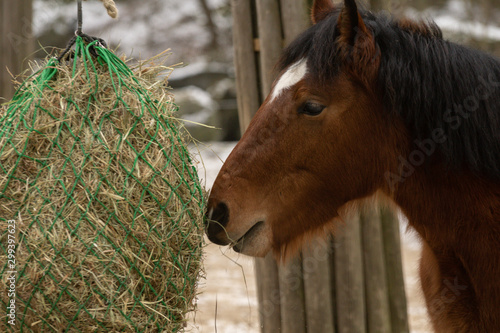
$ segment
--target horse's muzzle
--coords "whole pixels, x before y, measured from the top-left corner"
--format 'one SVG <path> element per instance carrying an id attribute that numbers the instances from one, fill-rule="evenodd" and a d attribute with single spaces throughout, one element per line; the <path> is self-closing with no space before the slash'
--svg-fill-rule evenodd
<path id="1" fill-rule="evenodd" d="M 228 245 L 230 241 L 225 230 L 229 220 L 229 210 L 226 204 L 222 202 L 218 202 L 217 206 L 209 208 L 205 217 L 205 223 L 206 233 L 210 241 L 218 245 Z"/>

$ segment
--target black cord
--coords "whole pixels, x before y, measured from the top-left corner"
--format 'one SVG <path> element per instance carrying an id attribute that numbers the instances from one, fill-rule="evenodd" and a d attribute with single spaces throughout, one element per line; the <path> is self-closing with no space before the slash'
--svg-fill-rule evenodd
<path id="1" fill-rule="evenodd" d="M 72 47 L 75 43 L 78 36 L 83 38 L 86 43 L 91 43 L 98 40 L 97 46 L 108 48 L 106 42 L 102 39 L 97 37 L 93 37 L 83 33 L 82 30 L 83 16 L 82 11 L 83 13 L 82 6 L 82 0 L 77 0 L 77 18 L 78 22 L 77 31 L 75 32 L 75 36 L 70 39 L 66 48 L 57 59 L 59 62 L 70 52 Z M 89 52 L 95 57 L 99 56 L 98 55 L 94 47 L 90 47 Z M 69 60 L 74 54 L 71 53 L 68 57 Z"/>
<path id="2" fill-rule="evenodd" d="M 71 38 L 66 47 L 63 51 L 57 58 L 58 62 L 62 62 L 61 61 L 70 51 L 72 47 L 75 44 L 76 40 L 76 36 L 77 38 L 76 34 L 75 36 Z M 67 58 L 71 58 L 71 54 L 70 56 Z"/>
<path id="3" fill-rule="evenodd" d="M 82 12 L 82 0 L 77 0 L 77 11 L 78 15 L 77 16 L 78 22 L 78 26 L 76 34 L 81 36 L 82 32 L 83 17 Z"/>

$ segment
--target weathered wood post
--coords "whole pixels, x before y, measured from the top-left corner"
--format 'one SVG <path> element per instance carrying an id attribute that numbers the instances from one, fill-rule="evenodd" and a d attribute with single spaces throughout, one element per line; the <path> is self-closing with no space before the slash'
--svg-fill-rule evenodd
<path id="1" fill-rule="evenodd" d="M 0 99 L 0 103 L 4 102 L 12 97 L 14 90 L 11 74 L 16 75 L 20 74 L 26 67 L 26 60 L 32 55 L 34 48 L 34 43 L 32 35 L 32 0 L 18 0 L 14 1 L 8 0 L 0 0 Z"/>
<path id="2" fill-rule="evenodd" d="M 388 332 L 401 333 L 408 332 L 406 312 L 406 302 L 402 272 L 398 222 L 393 213 L 379 208 L 371 208 L 347 221 L 344 227 L 340 229 L 334 241 L 330 239 L 317 239 L 305 249 L 300 256 L 283 265 L 277 264 L 270 254 L 264 259 L 255 259 L 261 327 L 263 333 L 368 332 Z M 309 10 L 313 0 L 232 0 L 236 76 L 240 125 L 243 133 L 265 97 L 270 91 L 273 78 L 273 68 L 283 47 L 309 26 Z"/>

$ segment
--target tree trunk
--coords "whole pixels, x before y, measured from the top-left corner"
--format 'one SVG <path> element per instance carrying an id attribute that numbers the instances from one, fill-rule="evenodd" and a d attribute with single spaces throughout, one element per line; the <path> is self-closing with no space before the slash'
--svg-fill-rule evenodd
<path id="1" fill-rule="evenodd" d="M 206 25 L 208 30 L 209 30 L 211 38 L 209 45 L 208 43 L 208 48 L 211 49 L 215 49 L 218 45 L 218 30 L 216 25 L 213 20 L 212 11 L 208 5 L 207 0 L 198 0 L 202 9 L 203 12 L 206 18 Z"/>
<path id="2" fill-rule="evenodd" d="M 27 68 L 27 61 L 32 55 L 34 49 L 34 45 L 32 33 L 32 0 L 0 0 L 0 98 L 9 99 L 12 97 L 15 88 L 12 82 L 12 78 L 11 74 L 15 76 L 19 75 L 23 70 Z M 0 99 L 0 103 L 6 101 Z"/>

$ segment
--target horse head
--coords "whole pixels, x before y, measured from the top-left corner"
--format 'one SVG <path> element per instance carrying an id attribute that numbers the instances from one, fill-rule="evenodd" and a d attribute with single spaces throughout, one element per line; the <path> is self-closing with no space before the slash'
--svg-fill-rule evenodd
<path id="1" fill-rule="evenodd" d="M 374 39 L 374 32 L 367 26 L 354 1 L 345 1 L 343 8 L 335 8 L 329 0 L 315 1 L 312 11 L 313 26 L 296 39 L 284 52 L 278 65 L 279 74 L 273 84 L 271 92 L 255 115 L 247 130 L 222 167 L 210 194 L 207 217 L 207 234 L 212 242 L 222 245 L 231 245 L 235 251 L 252 256 L 263 256 L 272 249 L 278 256 L 297 250 L 307 236 L 335 227 L 336 221 L 351 201 L 369 196 L 385 186 L 384 172 L 395 169 L 395 152 L 400 150 L 402 139 L 396 134 L 394 120 L 382 111 L 381 93 L 375 84 L 381 56 Z"/>

